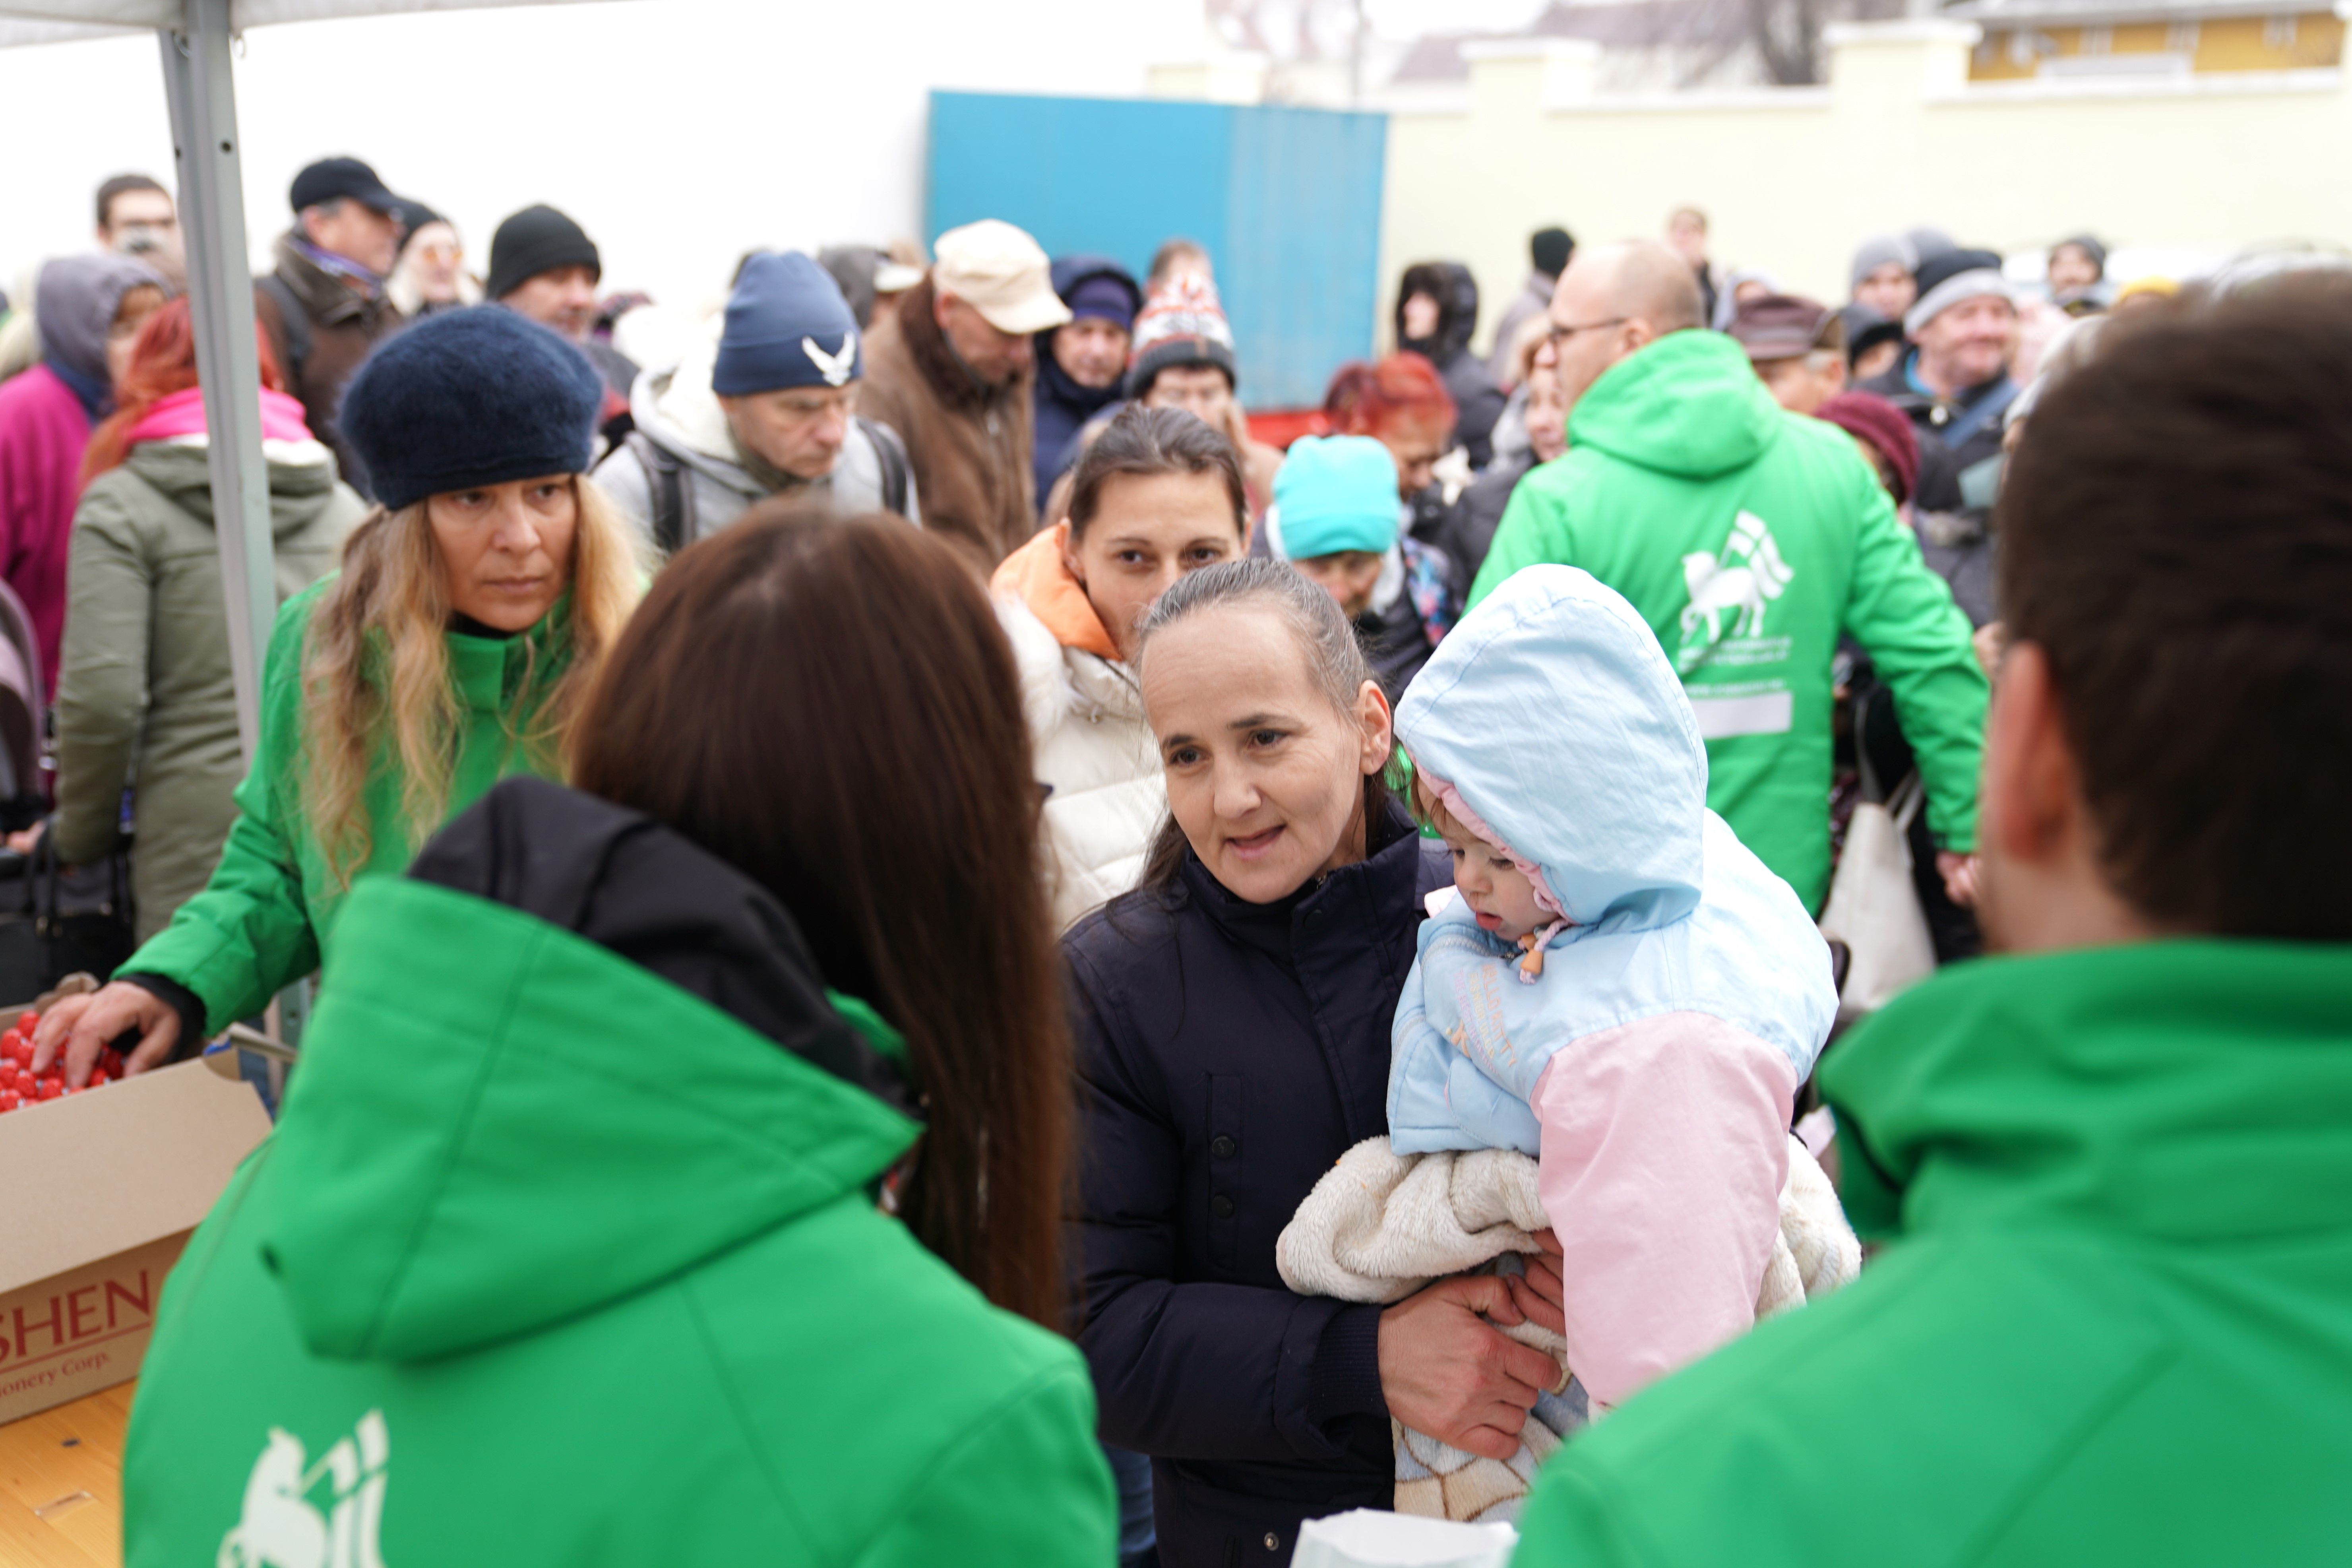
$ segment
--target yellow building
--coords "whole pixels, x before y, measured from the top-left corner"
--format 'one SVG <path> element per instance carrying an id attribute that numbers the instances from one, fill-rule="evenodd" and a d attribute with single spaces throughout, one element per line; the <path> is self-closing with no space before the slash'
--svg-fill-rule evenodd
<path id="1" fill-rule="evenodd" d="M 2155 76 L 2334 68 L 2342 59 L 2347 25 L 2334 8 L 2307 0 L 1964 0 L 1940 15 L 1979 26 L 1983 35 L 1970 56 L 1969 79 L 1989 81 L 2039 78 Z"/>

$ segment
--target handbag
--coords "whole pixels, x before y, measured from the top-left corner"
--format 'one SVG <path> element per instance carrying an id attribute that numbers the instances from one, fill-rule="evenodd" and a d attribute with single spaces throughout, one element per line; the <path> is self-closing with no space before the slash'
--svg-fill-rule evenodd
<path id="1" fill-rule="evenodd" d="M 1924 800 L 1924 784 L 1916 768 L 1883 801 L 1871 799 L 1871 780 L 1864 762 L 1865 797 L 1854 806 L 1843 848 L 1819 924 L 1825 937 L 1846 944 L 1851 955 L 1839 1003 L 1839 1022 L 1847 1024 L 1877 1010 L 1906 987 L 1932 973 L 1937 964 L 1931 937 L 1914 879 L 1907 832 Z"/>
<path id="2" fill-rule="evenodd" d="M 58 863 L 52 833 L 43 832 L 30 857 L 5 856 L 16 861 L 23 890 L 16 909 L 0 908 L 0 1002 L 12 1005 L 51 990 L 68 974 L 86 972 L 104 981 L 131 954 L 134 942 L 123 856 L 118 851 L 93 866 L 67 868 Z"/>

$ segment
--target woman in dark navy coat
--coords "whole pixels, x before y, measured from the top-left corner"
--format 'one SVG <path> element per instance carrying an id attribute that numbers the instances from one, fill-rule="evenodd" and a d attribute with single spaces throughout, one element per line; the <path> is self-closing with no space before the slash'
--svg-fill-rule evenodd
<path id="1" fill-rule="evenodd" d="M 1281 563 L 1251 559 L 1186 574 L 1151 612 L 1139 660 L 1143 696 L 1166 772 L 1171 812 L 1139 889 L 1080 922 L 1066 939 L 1084 1117 L 1080 1191 L 1084 1314 L 1079 1338 L 1096 1376 L 1104 1440 L 1152 1457 L 1160 1562 L 1171 1568 L 1288 1562 L 1301 1520 L 1393 1500 L 1391 1415 L 1467 1450 L 1506 1458 L 1551 1363 L 1491 1327 L 1520 1321 L 1514 1296 L 1495 1278 L 1446 1279 L 1389 1309 L 1294 1295 L 1276 1273 L 1275 1242 L 1305 1195 L 1350 1145 L 1383 1132 L 1391 1016 L 1411 964 L 1425 896 L 1452 880 L 1444 847 L 1422 838 L 1381 780 L 1392 752 L 1389 706 L 1330 596 Z"/>

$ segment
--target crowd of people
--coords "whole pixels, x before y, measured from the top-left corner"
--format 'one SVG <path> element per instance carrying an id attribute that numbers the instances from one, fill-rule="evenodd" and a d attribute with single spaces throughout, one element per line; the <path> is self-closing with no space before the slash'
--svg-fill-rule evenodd
<path id="1" fill-rule="evenodd" d="M 278 608 L 247 758 L 232 686 L 203 390 L 171 193 L 138 175 L 100 188 L 94 251 L 47 262 L 0 331 L 0 569 L 36 662 L 0 674 L 48 736 L 49 780 L 18 780 L 10 844 L 79 865 L 127 858 L 139 945 L 104 985 L 47 1008 L 34 1052 L 81 1086 L 113 1046 L 134 1075 L 184 1058 L 318 975 L 278 1124 L 195 1235 L 165 1297 L 124 1458 L 129 1561 L 284 1562 L 310 1531 L 337 1562 L 1284 1563 L 1307 1521 L 1359 1506 L 1520 1521 L 1519 1563 L 2333 1561 L 2352 1524 L 2326 1476 L 2352 1453 L 2352 1215 L 2342 1194 L 2352 988 L 2333 763 L 2352 703 L 2352 268 L 2280 263 L 2211 282 L 2110 289 L 2096 238 L 2054 247 L 2042 289 L 1933 229 L 1865 239 L 1835 305 L 1711 260 L 1703 213 L 1674 212 L 1663 238 L 1585 246 L 1547 226 L 1489 339 L 1466 266 L 1421 261 L 1398 279 L 1390 353 L 1334 368 L 1307 434 L 1262 440 L 1209 254 L 1171 238 L 1143 275 L 989 219 L 908 246 L 745 255 L 719 312 L 657 333 L 577 222 L 533 205 L 498 226 L 478 281 L 451 222 L 341 156 L 305 167 L 254 301 Z M 1908 793 L 1909 898 L 1944 968 L 1864 1019 L 1842 990 L 1870 930 L 1823 930 L 1854 814 Z"/>

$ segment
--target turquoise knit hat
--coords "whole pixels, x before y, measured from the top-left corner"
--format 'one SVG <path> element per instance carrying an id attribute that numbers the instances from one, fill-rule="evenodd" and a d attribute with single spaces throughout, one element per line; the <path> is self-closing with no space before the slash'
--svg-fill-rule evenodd
<path id="1" fill-rule="evenodd" d="M 1402 510 L 1396 465 L 1385 446 L 1370 437 L 1299 437 L 1289 448 L 1274 481 L 1274 534 L 1283 559 L 1306 560 L 1348 551 L 1384 553 L 1397 542 Z"/>

